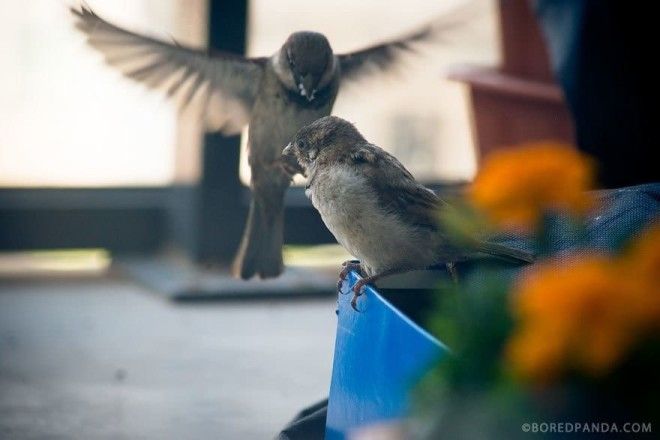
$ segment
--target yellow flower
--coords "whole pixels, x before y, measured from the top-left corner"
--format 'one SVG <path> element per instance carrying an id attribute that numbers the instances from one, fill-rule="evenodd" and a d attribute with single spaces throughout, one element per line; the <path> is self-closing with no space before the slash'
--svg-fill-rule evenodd
<path id="1" fill-rule="evenodd" d="M 512 309 L 517 325 L 507 347 L 506 359 L 517 374 L 536 383 L 547 384 L 569 371 L 577 371 L 594 376 L 604 375 L 617 365 L 633 346 L 645 337 L 660 337 L 660 224 L 656 224 L 641 235 L 624 255 L 617 257 L 596 254 L 576 256 L 572 258 L 539 263 L 522 276 L 512 293 Z"/>
<path id="2" fill-rule="evenodd" d="M 469 194 L 473 203 L 480 209 L 495 223 L 504 227 L 519 227 L 530 229 L 537 225 L 542 214 L 549 210 L 557 210 L 573 214 L 582 215 L 591 207 L 592 201 L 586 191 L 593 188 L 595 176 L 594 164 L 588 157 L 568 145 L 550 142 L 537 142 L 491 154 L 486 160 L 471 187 Z"/>

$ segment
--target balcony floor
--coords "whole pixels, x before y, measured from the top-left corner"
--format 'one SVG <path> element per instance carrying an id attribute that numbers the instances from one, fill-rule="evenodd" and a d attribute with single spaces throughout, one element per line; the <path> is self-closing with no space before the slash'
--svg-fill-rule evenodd
<path id="1" fill-rule="evenodd" d="M 129 281 L 112 277 L 100 279 L 0 281 L 0 438 L 133 439 L 254 439 L 271 438 L 302 407 L 326 395 L 329 387 L 336 320 L 334 299 L 174 304 Z"/>

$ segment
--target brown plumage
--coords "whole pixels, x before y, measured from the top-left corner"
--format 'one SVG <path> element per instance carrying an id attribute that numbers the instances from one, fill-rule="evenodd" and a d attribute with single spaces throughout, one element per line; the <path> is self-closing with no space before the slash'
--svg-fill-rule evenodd
<path id="1" fill-rule="evenodd" d="M 236 134 L 248 123 L 249 164 L 252 172 L 251 188 L 253 196 L 244 235 L 234 264 L 234 272 L 246 280 L 256 274 L 263 278 L 278 276 L 282 271 L 283 197 L 298 166 L 294 162 L 281 161 L 281 147 L 291 139 L 298 129 L 331 112 L 340 84 L 367 77 L 372 73 L 385 70 L 397 62 L 402 54 L 413 49 L 415 44 L 429 38 L 433 32 L 428 28 L 397 40 L 377 45 L 354 53 L 335 56 L 325 36 L 314 32 L 295 32 L 272 57 L 250 58 L 223 52 L 209 52 L 186 47 L 175 42 L 171 43 L 125 30 L 102 19 L 86 6 L 70 9 L 76 19 L 76 25 L 87 37 L 88 43 L 103 54 L 107 63 L 123 72 L 126 76 L 150 87 L 163 90 L 167 95 L 178 99 L 182 106 L 197 103 L 210 129 Z"/>
<path id="2" fill-rule="evenodd" d="M 359 260 L 364 279 L 355 284 L 353 306 L 363 286 L 385 275 L 417 269 L 423 269 L 439 264 L 452 264 L 481 252 L 524 263 L 533 261 L 533 255 L 493 243 L 479 242 L 467 247 L 453 245 L 438 221 L 438 211 L 448 207 L 447 203 L 417 181 L 394 156 L 367 141 L 352 124 L 340 118 L 329 116 L 320 119 L 301 129 L 284 151 L 284 156 L 295 156 L 308 175 L 307 194 L 338 242 Z"/>

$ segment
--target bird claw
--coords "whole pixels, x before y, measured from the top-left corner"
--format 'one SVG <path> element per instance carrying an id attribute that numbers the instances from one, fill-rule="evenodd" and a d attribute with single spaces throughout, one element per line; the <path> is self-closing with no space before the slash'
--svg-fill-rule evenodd
<path id="1" fill-rule="evenodd" d="M 351 302 L 351 306 L 356 312 L 360 312 L 359 311 L 357 307 L 357 300 L 359 296 L 358 294 L 355 294 L 352 299 Z"/>
<path id="2" fill-rule="evenodd" d="M 355 260 L 347 260 L 342 263 L 342 270 L 340 271 L 339 278 L 337 285 L 338 291 L 343 295 L 341 288 L 349 273 L 354 270 L 361 274 L 363 272 L 359 261 Z M 360 296 L 363 295 L 363 291 L 368 283 L 374 280 L 374 276 L 369 278 L 363 278 L 358 280 L 353 286 L 351 290 L 354 294 L 350 303 L 352 308 L 357 312 L 359 312 L 357 305 L 357 301 Z"/>
<path id="3" fill-rule="evenodd" d="M 337 290 L 343 294 L 341 290 L 342 285 L 345 280 L 350 272 L 354 270 L 361 271 L 361 267 L 359 262 L 354 260 L 347 260 L 342 263 L 343 268 L 340 272 L 339 277 L 337 284 Z"/>
<path id="4" fill-rule="evenodd" d="M 360 312 L 359 311 L 357 307 L 357 301 L 359 297 L 359 296 L 363 295 L 363 291 L 366 286 L 368 283 L 366 280 L 362 279 L 356 282 L 352 289 L 354 295 L 351 301 L 351 306 L 356 312 Z"/>

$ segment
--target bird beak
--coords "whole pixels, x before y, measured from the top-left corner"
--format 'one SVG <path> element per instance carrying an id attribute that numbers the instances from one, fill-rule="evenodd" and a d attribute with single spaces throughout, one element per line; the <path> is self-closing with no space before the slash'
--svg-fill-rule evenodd
<path id="1" fill-rule="evenodd" d="M 283 155 L 289 155 L 292 153 L 293 147 L 292 148 L 292 143 L 290 143 L 283 149 L 282 154 Z"/>
<path id="2" fill-rule="evenodd" d="M 311 74 L 309 74 L 304 76 L 298 84 L 298 88 L 301 96 L 306 97 L 308 101 L 313 101 L 315 93 L 314 86 L 314 80 Z"/>

